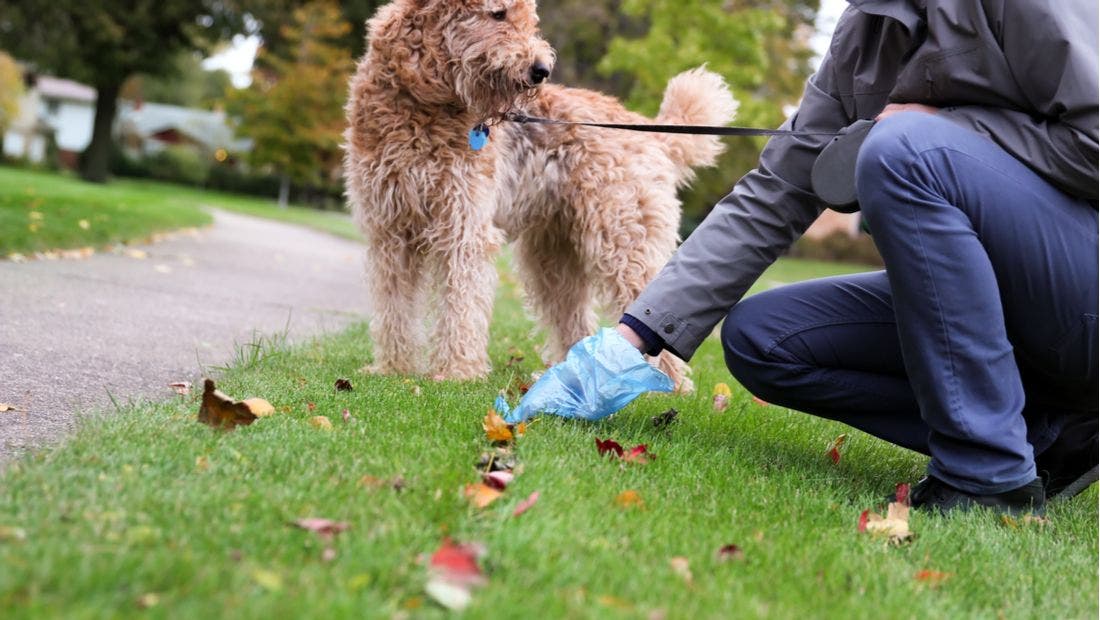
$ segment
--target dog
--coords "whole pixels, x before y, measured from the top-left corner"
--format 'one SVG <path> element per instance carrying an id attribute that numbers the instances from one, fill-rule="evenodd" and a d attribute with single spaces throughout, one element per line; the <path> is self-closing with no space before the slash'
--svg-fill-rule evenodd
<path id="1" fill-rule="evenodd" d="M 573 126 L 518 124 L 504 120 L 509 113 L 576 121 L 654 123 L 625 109 L 616 99 L 591 91 L 547 84 L 556 54 L 539 33 L 535 0 L 394 0 L 368 21 L 368 49 L 350 82 L 345 139 L 345 181 L 354 216 L 368 243 L 367 278 L 373 305 L 371 333 L 376 351 L 368 373 L 419 374 L 425 370 L 435 380 L 470 380 L 489 373 L 488 338 L 497 277 L 495 262 L 503 242 L 511 242 L 527 306 L 548 334 L 543 356 L 547 364 L 561 361 L 570 346 L 597 328 L 596 306 L 621 313 L 656 275 L 677 247 L 680 207 L 676 191 L 693 179 L 695 167 L 713 165 L 724 145 L 715 137 L 633 133 Z M 702 68 L 679 75 L 669 82 L 657 122 L 663 124 L 729 124 L 738 105 L 721 77 Z M 692 389 L 686 364 L 665 352 L 655 362 L 684 392 Z M 488 122 L 490 129 L 484 149 L 471 148 L 471 129 Z M 435 319 L 428 348 L 423 327 Z"/>

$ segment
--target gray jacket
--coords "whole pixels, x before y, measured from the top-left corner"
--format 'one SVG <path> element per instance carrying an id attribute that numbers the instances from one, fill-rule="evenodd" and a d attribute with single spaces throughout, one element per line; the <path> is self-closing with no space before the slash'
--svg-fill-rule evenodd
<path id="1" fill-rule="evenodd" d="M 1097 0 L 849 0 L 820 69 L 808 82 L 800 106 L 783 128 L 824 132 L 842 129 L 857 120 L 874 118 L 889 103 L 920 103 L 942 108 L 942 115 L 991 139 L 1043 177 L 1072 195 L 1095 201 L 1098 189 L 1098 61 Z M 811 167 L 828 138 L 778 137 L 771 140 L 762 153 L 758 168 L 748 173 L 716 207 L 627 312 L 650 328 L 678 355 L 688 360 L 706 337 L 771 263 L 787 250 L 825 208 L 811 191 Z"/>

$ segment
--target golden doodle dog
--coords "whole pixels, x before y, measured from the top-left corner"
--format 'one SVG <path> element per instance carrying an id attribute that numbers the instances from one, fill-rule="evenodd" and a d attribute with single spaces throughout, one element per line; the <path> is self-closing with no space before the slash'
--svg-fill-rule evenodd
<path id="1" fill-rule="evenodd" d="M 482 378 L 491 369 L 487 349 L 497 277 L 495 259 L 504 240 L 511 242 L 528 306 L 548 333 L 545 362 L 560 361 L 570 346 L 596 329 L 596 307 L 620 313 L 657 273 L 677 247 L 680 212 L 677 189 L 693 179 L 693 167 L 712 165 L 724 146 L 714 137 L 644 134 L 570 126 L 521 124 L 501 120 L 510 113 L 567 120 L 649 124 L 654 121 L 626 110 L 617 100 L 595 92 L 546 84 L 556 56 L 539 34 L 535 0 L 395 0 L 378 11 L 368 24 L 369 47 L 351 82 L 345 148 L 347 195 L 369 245 L 367 271 L 373 310 L 371 329 L 376 354 L 370 372 L 390 374 L 427 373 L 437 380 Z M 664 124 L 728 124 L 737 104 L 721 77 L 698 68 L 670 81 L 657 122 Z M 655 363 L 684 390 L 691 390 L 684 363 L 665 353 Z M 473 149 L 471 130 L 485 122 L 491 129 L 482 149 Z M 426 344 L 424 327 L 433 321 L 435 330 Z"/>

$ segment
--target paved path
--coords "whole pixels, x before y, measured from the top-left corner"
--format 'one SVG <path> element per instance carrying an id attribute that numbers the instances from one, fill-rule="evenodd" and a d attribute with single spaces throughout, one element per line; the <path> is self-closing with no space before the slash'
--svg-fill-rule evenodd
<path id="1" fill-rule="evenodd" d="M 199 383 L 201 365 L 222 365 L 234 356 L 234 342 L 252 342 L 254 329 L 267 334 L 282 333 L 289 322 L 291 341 L 338 329 L 364 317 L 366 296 L 362 275 L 361 245 L 294 226 L 217 211 L 214 226 L 193 235 L 175 237 L 142 249 L 148 254 L 144 259 L 121 255 L 98 255 L 86 260 L 34 261 L 22 264 L 0 261 L 0 402 L 15 405 L 22 411 L 0 413 L 0 462 L 24 450 L 58 440 L 72 428 L 76 412 L 111 407 L 109 393 L 119 401 L 169 397 L 168 382 L 183 380 Z"/>

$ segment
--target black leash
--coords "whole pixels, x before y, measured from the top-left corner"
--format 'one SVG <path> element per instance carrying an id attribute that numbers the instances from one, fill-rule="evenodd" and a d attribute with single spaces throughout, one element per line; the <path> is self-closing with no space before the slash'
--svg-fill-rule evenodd
<path id="1" fill-rule="evenodd" d="M 528 116 L 520 114 L 510 114 L 504 119 L 519 124 L 540 124 L 566 126 L 578 126 L 644 132 L 697 135 L 734 136 L 787 136 L 810 137 L 836 137 L 841 132 L 823 132 L 735 127 L 683 125 L 637 124 L 606 123 L 559 120 Z"/>

